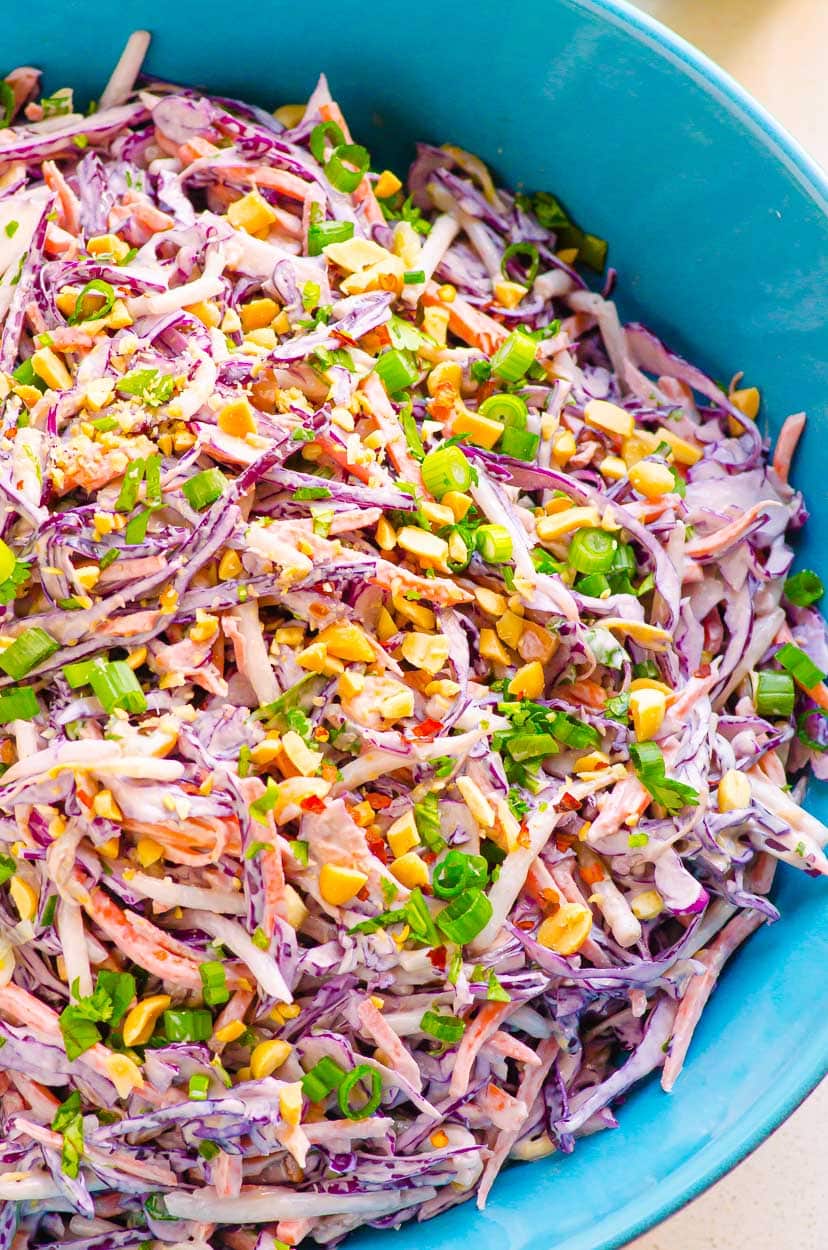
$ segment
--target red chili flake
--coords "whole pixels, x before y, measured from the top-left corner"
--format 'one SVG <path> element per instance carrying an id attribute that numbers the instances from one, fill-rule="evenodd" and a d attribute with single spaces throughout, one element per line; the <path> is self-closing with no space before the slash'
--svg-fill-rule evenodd
<path id="1" fill-rule="evenodd" d="M 384 864 L 389 864 L 389 850 L 383 838 L 375 826 L 369 826 L 365 831 L 366 841 L 371 852 L 377 858 Z"/>
<path id="2" fill-rule="evenodd" d="M 444 946 L 433 947 L 428 950 L 428 956 L 435 969 L 442 972 L 446 971 L 447 963 L 447 952 Z"/>
<path id="3" fill-rule="evenodd" d="M 531 931 L 535 926 L 535 921 L 529 918 L 522 920 L 515 921 L 516 927 L 525 931 Z"/>
<path id="4" fill-rule="evenodd" d="M 368 802 L 375 811 L 380 811 L 390 806 L 392 800 L 388 796 L 375 792 L 369 792 L 364 796 Z"/>
<path id="5" fill-rule="evenodd" d="M 354 348 L 359 347 L 359 342 L 355 339 L 347 334 L 342 332 L 336 328 L 332 328 L 331 333 L 336 338 L 342 343 Z"/>
<path id="6" fill-rule="evenodd" d="M 697 677 L 702 678 L 710 675 L 711 668 L 709 663 L 703 663 L 696 671 L 694 675 Z"/>
<path id="7" fill-rule="evenodd" d="M 555 838 L 556 848 L 560 851 L 565 851 L 571 848 L 574 844 L 576 840 L 576 835 L 563 833 L 556 833 Z"/>
<path id="8" fill-rule="evenodd" d="M 313 732 L 313 736 L 316 741 L 327 742 L 330 736 L 328 729 L 323 726 L 316 726 Z"/>
<path id="9" fill-rule="evenodd" d="M 432 719 L 427 719 L 413 728 L 412 733 L 418 738 L 432 738 L 442 731 L 444 727 L 442 722 Z"/>
<path id="10" fill-rule="evenodd" d="M 556 804 L 556 808 L 569 811 L 576 810 L 581 806 L 582 800 L 577 798 L 568 792 L 564 792 Z"/>
<path id="11" fill-rule="evenodd" d="M 319 814 L 325 811 L 325 803 L 317 796 L 311 795 L 304 799 L 300 803 L 300 808 L 304 811 Z"/>

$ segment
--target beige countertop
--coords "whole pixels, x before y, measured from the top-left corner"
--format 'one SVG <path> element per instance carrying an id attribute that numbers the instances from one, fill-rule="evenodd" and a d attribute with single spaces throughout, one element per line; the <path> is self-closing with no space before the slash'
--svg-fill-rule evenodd
<path id="1" fill-rule="evenodd" d="M 822 1085 L 770 1140 L 709 1191 L 656 1229 L 633 1242 L 627 1250 L 825 1250 L 828 1245 L 828 1207 L 824 1201 L 823 1162 L 828 1119 L 828 1081 Z M 638 6 L 678 32 L 730 72 L 823 166 L 828 169 L 828 0 L 637 0 Z"/>

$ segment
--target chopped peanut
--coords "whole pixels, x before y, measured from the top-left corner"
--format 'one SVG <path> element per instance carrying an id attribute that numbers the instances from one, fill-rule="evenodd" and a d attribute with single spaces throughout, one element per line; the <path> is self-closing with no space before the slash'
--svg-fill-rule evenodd
<path id="1" fill-rule="evenodd" d="M 592 927 L 592 913 L 588 907 L 581 903 L 562 903 L 554 913 L 543 921 L 538 931 L 537 938 L 540 944 L 562 955 L 568 956 L 576 953 L 588 938 Z"/>
<path id="2" fill-rule="evenodd" d="M 160 994 L 143 999 L 129 1011 L 123 1023 L 123 1039 L 125 1044 L 130 1047 L 144 1045 L 149 1041 L 158 1020 L 161 1016 L 171 1005 L 170 995 Z"/>
<path id="3" fill-rule="evenodd" d="M 726 812 L 743 809 L 750 806 L 752 794 L 750 780 L 745 773 L 736 769 L 728 769 L 723 775 L 719 783 L 717 791 L 718 805 L 720 812 Z"/>
<path id="4" fill-rule="evenodd" d="M 635 427 L 633 415 L 618 405 L 606 400 L 592 399 L 584 406 L 584 419 L 587 426 L 609 434 L 615 437 L 623 438 L 631 436 Z"/>
<path id="5" fill-rule="evenodd" d="M 401 649 L 403 658 L 415 667 L 423 670 L 433 675 L 443 668 L 448 658 L 449 652 L 449 640 L 441 635 L 431 635 L 419 633 L 407 633 L 404 638 Z"/>
<path id="6" fill-rule="evenodd" d="M 270 227 L 278 218 L 276 213 L 258 191 L 254 189 L 230 205 L 227 210 L 227 218 L 236 229 L 243 229 L 254 235 L 261 235 L 266 234 Z"/>
<path id="7" fill-rule="evenodd" d="M 491 804 L 478 785 L 470 778 L 466 776 L 459 776 L 456 780 L 456 784 L 465 804 L 479 825 L 487 829 L 493 827 L 495 819 L 494 811 Z"/>
<path id="8" fill-rule="evenodd" d="M 390 871 L 400 883 L 409 889 L 425 886 L 429 883 L 428 869 L 422 859 L 412 850 L 397 858 L 389 866 Z"/>
<path id="9" fill-rule="evenodd" d="M 536 659 L 518 669 L 515 675 L 508 684 L 508 692 L 518 698 L 538 699 L 542 694 L 544 687 L 544 673 L 541 665 Z"/>
<path id="10" fill-rule="evenodd" d="M 282 1039 L 272 1039 L 267 1041 L 259 1043 L 253 1050 L 250 1057 L 251 1076 L 256 1080 L 260 1080 L 271 1075 L 275 1071 L 282 1066 L 293 1051 L 293 1045 Z"/>
<path id="11" fill-rule="evenodd" d="M 319 875 L 319 887 L 322 898 L 332 906 L 343 906 L 350 902 L 366 884 L 368 879 L 367 875 L 357 870 L 338 865 L 326 863 L 322 865 Z"/>

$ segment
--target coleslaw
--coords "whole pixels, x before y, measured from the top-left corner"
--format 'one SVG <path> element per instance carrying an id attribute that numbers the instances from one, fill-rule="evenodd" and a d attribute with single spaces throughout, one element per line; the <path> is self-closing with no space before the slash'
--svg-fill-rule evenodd
<path id="1" fill-rule="evenodd" d="M 455 146 L 420 145 L 406 184 L 355 142 L 323 76 L 305 105 L 263 109 L 140 74 L 150 36 L 135 33 L 94 111 L 77 112 L 70 88 L 41 97 L 39 71 L 23 66 L 0 80 L 0 1107 L 0 1250 L 50 1243 L 62 1250 L 137 1250 L 152 1244 L 258 1250 L 337 1241 L 357 1226 L 396 1227 L 475 1197 L 481 1207 L 504 1163 L 572 1152 L 579 1137 L 616 1126 L 615 1107 L 635 1082 L 657 1071 L 670 1091 L 723 965 L 748 936 L 780 915 L 770 896 L 777 863 L 823 876 L 828 831 L 801 806 L 808 772 L 828 778 L 828 650 L 818 575 L 793 568 L 788 537 L 808 516 L 788 475 L 805 414 L 784 422 L 772 456 L 756 424 L 761 395 L 738 376 L 723 387 L 615 310 L 606 243 L 577 224 L 556 195 L 501 189 L 481 159 Z"/>

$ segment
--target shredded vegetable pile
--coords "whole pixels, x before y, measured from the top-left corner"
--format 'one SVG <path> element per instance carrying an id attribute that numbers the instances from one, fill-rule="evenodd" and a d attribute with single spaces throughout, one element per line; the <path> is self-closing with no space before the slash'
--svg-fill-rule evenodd
<path id="1" fill-rule="evenodd" d="M 0 82 L 0 608 L 0 1249 L 127 1250 L 159 1245 L 265 1250 L 428 1217 L 475 1196 L 481 1206 L 504 1163 L 572 1151 L 579 1137 L 616 1125 L 616 1101 L 650 1072 L 672 1088 L 720 970 L 741 941 L 779 915 L 769 895 L 777 862 L 824 875 L 826 830 L 800 806 L 808 768 L 828 776 L 828 649 L 816 573 L 794 572 L 786 536 L 807 518 L 787 473 L 805 415 L 787 418 L 771 461 L 755 422 L 761 397 L 754 387 L 720 386 L 614 310 L 604 242 L 578 226 L 553 194 L 499 190 L 481 160 L 458 148 L 420 146 L 407 181 L 372 166 L 321 79 L 306 106 L 261 109 L 138 76 L 148 36 L 133 36 L 95 111 L 76 113 L 69 89 L 41 99 L 38 72 L 19 68 Z"/>

